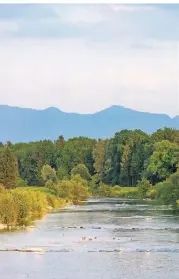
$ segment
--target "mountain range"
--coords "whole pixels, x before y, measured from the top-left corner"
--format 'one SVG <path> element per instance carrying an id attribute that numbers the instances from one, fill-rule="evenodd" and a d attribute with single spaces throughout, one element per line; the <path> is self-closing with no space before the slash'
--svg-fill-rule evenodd
<path id="1" fill-rule="evenodd" d="M 25 108 L 13 107 L 5 105 L 0 105 L 0 124 L 1 130 L 0 137 L 0 141 L 5 142 L 9 140 L 12 142 L 26 142 L 47 139 L 56 140 L 60 134 L 62 135 L 67 139 L 72 137 L 83 136 L 94 138 L 108 138 L 113 136 L 117 132 L 123 129 L 140 129 L 150 134 L 160 128 L 169 127 L 179 129 L 179 116 L 172 118 L 164 114 L 157 114 L 137 111 L 121 106 L 112 106 L 99 112 L 92 114 L 86 114 L 70 113 L 64 112 L 54 107 L 50 107 L 44 110 L 40 110 Z"/>

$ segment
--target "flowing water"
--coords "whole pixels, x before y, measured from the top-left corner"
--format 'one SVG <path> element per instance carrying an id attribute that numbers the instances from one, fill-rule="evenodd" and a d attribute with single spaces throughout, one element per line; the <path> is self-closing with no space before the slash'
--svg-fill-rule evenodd
<path id="1" fill-rule="evenodd" d="M 49 215 L 43 219 L 35 223 L 35 228 L 30 228 L 26 230 L 11 233 L 6 232 L 0 234 L 0 249 L 29 248 L 42 248 L 46 253 L 42 254 L 7 251 L 0 251 L 0 279 L 21 279 L 25 278 L 36 279 L 119 279 L 129 279 L 133 278 L 142 279 L 166 279 L 179 279 L 179 217 L 174 215 L 170 207 L 161 206 L 146 202 L 141 203 L 135 200 L 103 199 L 92 199 L 85 203 L 79 206 L 74 206 L 68 207 L 61 211 Z"/>

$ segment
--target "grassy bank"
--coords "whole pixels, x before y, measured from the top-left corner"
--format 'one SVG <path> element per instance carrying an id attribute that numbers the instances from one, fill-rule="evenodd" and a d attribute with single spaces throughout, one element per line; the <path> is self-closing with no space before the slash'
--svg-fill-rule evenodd
<path id="1" fill-rule="evenodd" d="M 122 198 L 139 198 L 139 194 L 138 187 L 127 187 L 113 186 L 109 186 L 103 183 L 100 183 L 100 187 L 99 187 L 98 191 L 96 191 L 95 195 L 102 197 Z"/>

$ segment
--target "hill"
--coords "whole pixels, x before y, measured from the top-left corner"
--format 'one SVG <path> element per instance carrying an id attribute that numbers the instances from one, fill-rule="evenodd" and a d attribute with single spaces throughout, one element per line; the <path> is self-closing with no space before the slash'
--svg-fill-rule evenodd
<path id="1" fill-rule="evenodd" d="M 107 138 L 113 136 L 115 132 L 125 129 L 140 129 L 146 132 L 151 133 L 165 126 L 179 129 L 179 116 L 177 116 L 173 119 L 164 114 L 156 114 L 144 112 L 140 112 L 120 106 L 112 106 L 99 112 L 92 114 L 67 113 L 53 107 L 42 110 L 38 110 L 25 108 L 12 107 L 4 105 L 0 105 L 0 126 L 1 128 L 0 141 L 4 142 L 8 140 L 15 142 L 26 142 L 46 139 L 50 139 L 54 140 L 58 138 L 59 135 L 63 135 L 66 139 L 71 137 L 80 136 L 85 136 L 95 138 Z"/>

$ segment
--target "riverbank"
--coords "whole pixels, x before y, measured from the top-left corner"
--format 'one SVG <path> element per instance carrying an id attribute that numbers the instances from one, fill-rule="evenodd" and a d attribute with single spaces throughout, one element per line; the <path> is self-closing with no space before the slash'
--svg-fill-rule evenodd
<path id="1" fill-rule="evenodd" d="M 0 193 L 0 230 L 12 230 L 27 227 L 35 220 L 41 218 L 50 212 L 54 209 L 59 209 L 69 204 L 71 204 L 65 200 L 57 197 L 50 189 L 43 187 L 20 187 L 15 189 L 9 190 L 5 190 Z"/>
<path id="2" fill-rule="evenodd" d="M 142 180 L 138 187 L 131 187 L 109 186 L 101 182 L 98 191 L 94 191 L 86 186 L 86 192 L 81 196 L 80 192 L 83 187 L 83 181 L 78 180 L 65 180 L 54 185 L 54 188 L 40 187 L 20 187 L 10 190 L 1 187 L 0 192 L 0 230 L 7 230 L 26 227 L 29 225 L 32 220 L 38 219 L 47 214 L 54 209 L 60 209 L 67 205 L 76 204 L 83 198 L 92 197 L 97 197 L 101 198 L 105 197 L 112 198 L 120 198 L 147 200 L 146 199 L 155 201 L 160 204 L 172 205 L 173 209 L 178 210 L 179 206 L 178 177 L 179 179 L 178 173 L 174 173 L 166 182 L 156 184 L 155 186 L 150 185 L 148 181 Z M 71 196 L 73 199 L 73 203 L 69 201 Z"/>

